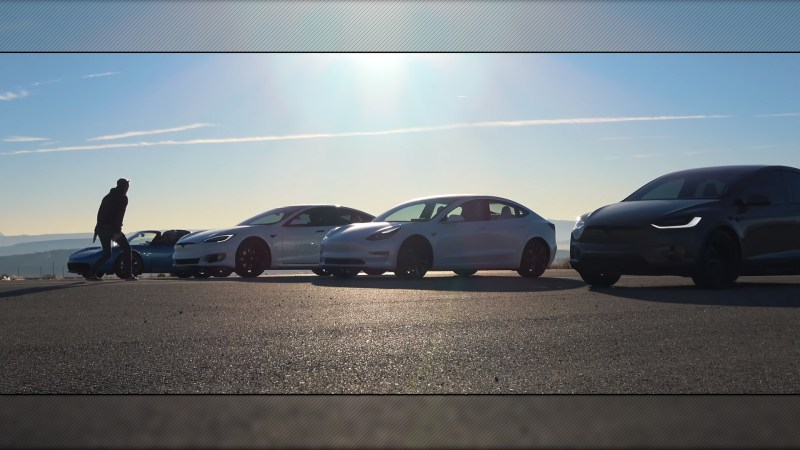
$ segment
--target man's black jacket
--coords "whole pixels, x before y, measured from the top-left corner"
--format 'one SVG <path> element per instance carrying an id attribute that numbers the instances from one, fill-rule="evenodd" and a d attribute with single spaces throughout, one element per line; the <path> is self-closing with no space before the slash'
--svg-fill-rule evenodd
<path id="1" fill-rule="evenodd" d="M 110 189 L 110 191 L 103 199 L 99 208 L 97 216 L 97 223 L 95 228 L 95 232 L 102 230 L 114 233 L 122 231 L 123 220 L 128 203 L 128 199 L 125 192 L 116 187 Z"/>

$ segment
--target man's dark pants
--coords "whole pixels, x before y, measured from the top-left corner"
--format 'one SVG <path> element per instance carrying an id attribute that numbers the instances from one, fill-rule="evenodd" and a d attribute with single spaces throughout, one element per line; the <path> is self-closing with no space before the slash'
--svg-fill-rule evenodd
<path id="1" fill-rule="evenodd" d="M 121 232 L 98 229 L 97 236 L 102 246 L 103 252 L 99 259 L 92 266 L 91 274 L 95 274 L 111 256 L 111 241 L 116 242 L 123 250 L 121 258 L 128 263 L 123 265 L 124 269 L 123 277 L 131 277 L 132 262 L 131 261 L 132 255 L 130 246 L 126 238 Z"/>

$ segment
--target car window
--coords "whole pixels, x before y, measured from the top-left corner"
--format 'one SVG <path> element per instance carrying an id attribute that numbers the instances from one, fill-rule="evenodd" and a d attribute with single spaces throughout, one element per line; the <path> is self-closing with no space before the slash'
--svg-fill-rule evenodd
<path id="1" fill-rule="evenodd" d="M 463 219 L 465 221 L 481 221 L 490 219 L 490 213 L 487 200 L 483 199 L 477 199 L 466 202 L 455 209 L 460 210 L 459 214 Z M 449 216 L 448 214 L 448 220 L 451 220 Z"/>
<path id="2" fill-rule="evenodd" d="M 505 202 L 495 201 L 490 201 L 489 206 L 490 220 L 500 220 L 523 217 L 528 212 L 514 205 Z"/>
<path id="3" fill-rule="evenodd" d="M 791 203 L 800 203 L 800 173 L 784 171 L 783 174 L 789 193 Z"/>
<path id="4" fill-rule="evenodd" d="M 239 225 L 271 225 L 279 222 L 295 212 L 299 208 L 282 208 L 270 210 L 241 222 Z"/>
<path id="5" fill-rule="evenodd" d="M 160 236 L 160 232 L 152 232 L 149 231 L 145 232 L 138 232 L 129 237 L 128 241 L 130 245 L 149 245 L 156 237 Z"/>
<path id="6" fill-rule="evenodd" d="M 648 183 L 625 199 L 625 201 L 650 200 L 701 199 L 714 199 L 721 198 L 728 193 L 731 182 L 735 180 L 736 173 L 702 172 L 681 172 L 661 177 Z"/>
<path id="7" fill-rule="evenodd" d="M 784 179 L 778 171 L 767 171 L 759 174 L 744 184 L 741 195 L 745 200 L 753 196 L 760 195 L 766 196 L 772 204 L 784 204 L 789 202 L 788 193 Z"/>
<path id="8" fill-rule="evenodd" d="M 446 199 L 438 198 L 418 201 L 401 205 L 377 217 L 374 221 L 403 222 L 426 222 L 439 215 L 452 201 L 452 199 Z"/>

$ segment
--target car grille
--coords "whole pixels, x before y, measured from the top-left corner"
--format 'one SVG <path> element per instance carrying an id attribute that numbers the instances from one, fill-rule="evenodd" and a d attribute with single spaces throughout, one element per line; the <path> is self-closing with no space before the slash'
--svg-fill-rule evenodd
<path id="1" fill-rule="evenodd" d="M 580 239 L 581 242 L 591 244 L 600 244 L 621 243 L 632 244 L 642 242 L 646 237 L 646 230 L 640 227 L 604 226 L 596 226 L 585 229 Z"/>
<path id="2" fill-rule="evenodd" d="M 199 263 L 199 258 L 192 258 L 188 259 L 177 259 L 173 262 L 177 265 L 180 265 L 195 264 Z"/>

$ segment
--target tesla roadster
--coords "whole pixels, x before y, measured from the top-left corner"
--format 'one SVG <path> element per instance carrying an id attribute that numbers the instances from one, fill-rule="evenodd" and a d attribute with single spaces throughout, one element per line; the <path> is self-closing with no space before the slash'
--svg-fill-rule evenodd
<path id="1" fill-rule="evenodd" d="M 144 273 L 171 273 L 180 277 L 191 276 L 188 272 L 177 271 L 173 270 L 172 257 L 175 243 L 182 237 L 189 234 L 189 230 L 168 230 L 164 231 L 152 230 L 146 230 L 129 233 L 126 237 L 131 247 L 132 274 L 137 275 Z M 69 256 L 67 265 L 68 271 L 86 277 L 91 266 L 102 255 L 102 247 L 94 246 L 79 250 Z M 101 277 L 107 274 L 115 274 L 121 278 L 124 271 L 125 258 L 122 258 L 122 249 L 112 241 L 112 255 L 98 271 L 97 276 Z"/>

